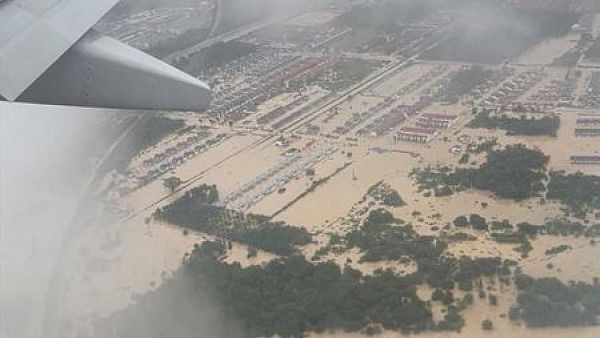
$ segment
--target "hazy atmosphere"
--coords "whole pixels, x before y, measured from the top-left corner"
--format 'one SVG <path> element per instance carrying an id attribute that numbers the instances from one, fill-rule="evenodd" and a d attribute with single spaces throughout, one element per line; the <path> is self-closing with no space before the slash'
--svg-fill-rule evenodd
<path id="1" fill-rule="evenodd" d="M 64 0 L 49 0 L 42 5 L 26 0 L 0 1 L 0 63 L 0 121 L 0 338 L 69 338 L 402 337 L 571 337 L 592 338 L 600 335 L 600 0 L 142 0 L 100 1 L 77 9 L 89 14 L 74 22 Z M 33 37 L 42 36 L 37 21 L 50 22 L 43 54 L 28 50 Z M 32 30 L 16 27 L 14 17 L 27 19 Z M 68 43 L 51 34 L 59 31 L 69 35 Z"/>

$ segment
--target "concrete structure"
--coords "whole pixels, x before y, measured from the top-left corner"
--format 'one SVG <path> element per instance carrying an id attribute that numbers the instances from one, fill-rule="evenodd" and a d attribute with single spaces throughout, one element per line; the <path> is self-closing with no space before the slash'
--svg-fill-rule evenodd
<path id="1" fill-rule="evenodd" d="M 406 141 L 422 143 L 428 142 L 430 140 L 435 136 L 436 130 L 429 128 L 413 128 L 407 127 L 402 129 L 394 136 L 395 140 L 399 140 Z"/>
<path id="2" fill-rule="evenodd" d="M 416 124 L 420 127 L 429 128 L 437 128 L 435 129 L 441 128 L 446 129 L 456 120 L 457 116 L 455 115 L 439 114 L 435 114 L 425 113 L 418 117 Z"/>

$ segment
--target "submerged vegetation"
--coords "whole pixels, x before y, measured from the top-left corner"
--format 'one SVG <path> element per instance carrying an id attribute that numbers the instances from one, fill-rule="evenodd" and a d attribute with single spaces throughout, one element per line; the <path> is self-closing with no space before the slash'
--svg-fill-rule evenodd
<path id="1" fill-rule="evenodd" d="M 307 244 L 311 237 L 303 230 L 280 223 L 274 223 L 262 216 L 240 214 L 218 206 L 219 198 L 216 186 L 202 185 L 190 191 L 169 205 L 156 211 L 155 218 L 217 236 L 223 239 L 197 245 L 191 254 L 186 255 L 181 269 L 159 289 L 144 297 L 140 304 L 118 315 L 117 324 L 124 318 L 138 317 L 138 313 L 157 306 L 156 299 L 168 298 L 170 293 L 182 293 L 181 288 L 186 287 L 204 292 L 193 294 L 189 302 L 206 302 L 208 297 L 217 299 L 222 316 L 238 324 L 240 333 L 227 332 L 228 336 L 259 337 L 265 336 L 302 337 L 305 333 L 337 330 L 370 332 L 383 329 L 417 332 L 428 330 L 449 330 L 460 331 L 465 323 L 459 312 L 469 304 L 455 299 L 452 290 L 456 284 L 461 290 L 471 291 L 477 278 L 484 276 L 510 276 L 510 262 L 503 262 L 501 258 L 456 258 L 445 255 L 447 244 L 444 240 L 418 234 L 413 228 L 383 209 L 372 210 L 358 229 L 330 240 L 343 251 L 356 247 L 362 252 L 361 262 L 373 262 L 385 260 L 414 261 L 418 269 L 415 273 L 401 275 L 391 271 L 378 270 L 372 275 L 365 275 L 347 266 L 343 268 L 332 262 L 309 263 L 302 255 L 296 255 L 295 246 Z M 225 240 L 238 241 L 254 247 L 286 256 L 273 260 L 262 266 L 241 267 L 238 263 L 228 264 L 219 259 L 228 251 Z M 416 286 L 425 282 L 435 289 L 432 301 L 441 301 L 449 310 L 441 321 L 434 321 L 429 305 L 416 295 Z M 384 185 L 378 183 L 368 193 L 382 198 Z M 214 332 L 226 332 L 227 328 L 216 322 Z M 473 214 L 469 221 L 475 225 L 481 221 Z M 168 318 L 165 327 L 178 325 Z"/>
<path id="2" fill-rule="evenodd" d="M 421 236 L 408 225 L 402 225 L 402 221 L 394 218 L 390 213 L 382 209 L 378 209 L 370 212 L 370 213 L 360 228 L 349 233 L 346 237 L 349 248 L 359 247 L 364 253 L 360 261 L 397 260 L 403 258 L 436 258 L 445 250 L 446 246 L 443 242 L 436 243 L 433 237 Z"/>
<path id="3" fill-rule="evenodd" d="M 181 197 L 172 203 L 156 211 L 154 218 L 190 229 L 202 232 L 245 244 L 270 252 L 281 255 L 289 255 L 297 252 L 296 246 L 307 245 L 311 239 L 310 234 L 303 228 L 292 226 L 279 222 L 271 222 L 267 217 L 258 215 L 240 213 L 217 205 L 219 197 L 216 185 L 202 185 L 187 192 Z"/>
<path id="4" fill-rule="evenodd" d="M 581 173 L 571 174 L 567 174 L 563 172 L 552 172 L 550 175 L 550 181 L 548 185 L 548 191 L 546 197 L 549 199 L 555 199 L 560 201 L 570 207 L 573 212 L 578 213 L 588 210 L 600 209 L 600 176 L 586 175 Z"/>
<path id="5" fill-rule="evenodd" d="M 459 70 L 455 75 L 451 77 L 447 86 L 434 95 L 434 99 L 455 104 L 457 103 L 462 96 L 467 94 L 486 81 L 493 77 L 494 71 L 478 66 L 472 66 Z"/>
<path id="6" fill-rule="evenodd" d="M 411 173 L 417 182 L 420 191 L 433 190 L 436 196 L 440 196 L 444 192 L 450 193 L 472 188 L 490 191 L 500 197 L 509 199 L 520 200 L 540 195 L 545 189 L 543 182 L 546 178 L 545 170 L 549 158 L 539 151 L 526 148 L 523 144 L 515 146 L 508 146 L 502 150 L 490 150 L 487 157 L 487 161 L 478 168 L 460 168 L 453 170 L 447 167 L 435 169 L 429 167 L 425 169 L 417 169 Z"/>
<path id="7" fill-rule="evenodd" d="M 519 306 L 518 310 L 513 310 L 513 318 L 521 318 L 529 326 L 537 327 L 556 326 L 597 325 L 600 314 L 600 283 L 589 284 L 581 282 L 566 285 L 555 278 L 543 278 L 537 279 L 524 275 L 516 275 L 516 282 L 519 292 L 517 299 Z"/>
<path id="8" fill-rule="evenodd" d="M 545 116 L 539 119 L 522 116 L 519 118 L 503 115 L 498 117 L 492 115 L 488 112 L 484 111 L 469 123 L 469 127 L 475 128 L 496 129 L 501 129 L 506 130 L 508 135 L 539 136 L 549 136 L 556 137 L 557 130 L 560 126 L 560 118 L 557 116 Z"/>
<path id="9" fill-rule="evenodd" d="M 600 176 L 551 171 L 568 163 L 568 152 L 556 151 L 563 139 L 522 138 L 527 144 L 511 144 L 515 138 L 506 135 L 556 137 L 562 119 L 540 111 L 567 104 L 576 111 L 581 93 L 593 93 L 593 82 L 585 89 L 591 70 L 547 70 L 540 64 L 516 59 L 527 47 L 551 37 L 588 29 L 588 22 L 573 26 L 580 16 L 568 10 L 519 11 L 519 1 L 500 6 L 497 1 L 393 0 L 358 4 L 296 0 L 309 4 L 312 11 L 270 16 L 268 25 L 248 19 L 234 36 L 175 61 L 212 86 L 216 101 L 203 117 L 188 116 L 182 121 L 149 116 L 142 121 L 134 150 L 150 146 L 172 133 L 186 134 L 202 127 L 202 134 L 221 133 L 218 138 L 173 140 L 172 154 L 159 160 L 134 161 L 126 178 L 114 175 L 115 188 L 123 188 L 138 177 L 138 166 L 144 170 L 165 167 L 172 173 L 153 185 L 169 196 L 157 200 L 159 206 L 143 227 L 162 222 L 181 227 L 186 240 L 174 241 L 178 251 L 196 237 L 189 232 L 200 232 L 204 241 L 185 254 L 178 269 L 170 262 L 147 294 L 134 297 L 130 307 L 108 319 L 103 337 L 231 337 L 301 337 L 338 331 L 373 335 L 389 330 L 404 334 L 439 331 L 482 330 L 504 330 L 508 319 L 533 327 L 600 325 L 600 283 L 563 282 L 554 278 L 533 278 L 521 274 L 525 271 L 564 277 L 561 262 L 579 259 L 600 238 Z M 221 201 L 216 185 L 189 186 L 202 174 L 219 182 L 249 182 Z M 594 160 L 593 138 L 577 137 L 581 149 L 570 159 L 580 167 Z M 561 115 L 570 128 L 597 127 L 597 113 Z M 462 312 L 475 303 L 497 307 L 474 323 L 466 323 Z M 224 139 L 235 139 L 203 156 L 209 142 Z M 266 7 L 249 12 L 247 17 L 264 18 L 272 9 Z M 511 108 L 510 115 L 477 110 L 481 107 Z M 584 50 L 556 60 L 576 64 Z M 362 131 L 377 123 L 386 131 L 367 136 Z M 268 210 L 268 215 L 246 214 L 237 210 Z M 223 27 L 239 27 L 237 21 L 224 17 Z M 119 208 L 121 189 L 109 190 Z M 183 170 L 170 169 L 196 156 Z M 306 219 L 307 228 L 286 223 Z M 405 176 L 410 169 L 416 195 Z M 587 277 L 597 272 L 584 262 Z M 149 323 L 159 323 L 157 330 L 145 330 Z M 185 182 L 173 175 L 191 176 L 196 177 Z M 551 158 L 535 146 L 563 159 Z M 156 266 L 147 274 L 157 279 Z M 457 61 L 430 63 L 422 59 Z M 353 175 L 340 175 L 352 166 Z M 149 289 L 133 285 L 132 292 Z M 168 43 L 163 54 L 172 52 Z M 581 72 L 574 81 L 572 71 Z"/>
<path id="10" fill-rule="evenodd" d="M 406 204 L 401 197 L 397 191 L 393 189 L 390 185 L 382 181 L 380 181 L 374 185 L 369 188 L 366 195 L 372 197 L 376 201 L 381 203 L 382 205 L 392 207 L 398 207 L 406 205 Z"/>
<path id="11" fill-rule="evenodd" d="M 182 267 L 173 277 L 157 290 L 146 296 L 135 306 L 116 316 L 111 321 L 114 329 L 114 323 L 126 326 L 125 319 L 135 319 L 135 323 L 143 322 L 160 321 L 167 332 L 190 333 L 181 337 L 194 337 L 189 327 L 182 327 L 179 316 L 160 316 L 156 309 L 161 306 L 160 299 L 178 299 L 182 292 L 189 292 L 186 301 L 204 306 L 218 299 L 219 315 L 222 321 L 213 321 L 207 324 L 213 334 L 222 337 L 302 337 L 308 332 L 322 332 L 326 330 L 336 329 L 354 332 L 374 327 L 411 332 L 416 332 L 436 328 L 426 303 L 417 297 L 414 278 L 410 276 L 402 277 L 387 271 L 378 271 L 372 276 L 364 276 L 358 271 L 347 267 L 343 269 L 333 262 L 313 264 L 308 262 L 301 256 L 293 256 L 274 260 L 263 266 L 242 267 L 238 264 L 228 264 L 218 260 L 223 245 L 206 242 L 198 247 L 185 259 Z M 180 304 L 174 304 L 173 311 L 180 312 Z M 239 325 L 239 333 L 231 329 Z M 140 336 L 131 331 L 133 337 Z"/>

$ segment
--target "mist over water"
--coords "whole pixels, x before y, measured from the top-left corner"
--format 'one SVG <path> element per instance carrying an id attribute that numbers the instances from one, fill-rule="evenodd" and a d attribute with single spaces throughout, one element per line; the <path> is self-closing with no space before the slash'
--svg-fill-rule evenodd
<path id="1" fill-rule="evenodd" d="M 65 290 L 62 283 L 53 286 L 62 288 L 49 291 L 53 277 L 75 274 L 74 278 L 81 278 L 87 267 L 79 266 L 75 272 L 68 259 L 81 239 L 72 228 L 82 229 L 91 225 L 75 217 L 76 210 L 97 197 L 92 194 L 87 201 L 82 199 L 96 164 L 118 137 L 115 133 L 115 123 L 124 112 L 85 108 L 28 105 L 2 102 L 0 106 L 0 338 L 40 338 L 55 337 L 55 332 L 60 332 L 63 319 L 74 320 L 52 315 L 49 323 L 44 323 L 47 313 L 56 309 L 48 307 L 49 293 L 70 294 L 75 290 Z M 176 337 L 196 337 L 200 331 L 203 337 L 223 337 L 214 330 L 227 330 L 227 337 L 239 336 L 239 331 L 232 322 L 223 323 L 217 302 L 200 290 L 194 290 L 184 283 L 175 292 L 158 295 L 147 302 L 150 313 L 142 312 L 157 320 L 151 326 L 145 318 L 137 318 L 135 312 L 121 316 L 125 319 L 114 323 L 100 320 L 95 327 L 94 338 L 112 337 L 116 329 L 119 337 L 163 337 L 177 327 L 182 326 Z M 45 324 L 50 324 L 52 333 L 44 331 Z M 62 250 L 63 243 L 67 243 L 67 251 Z M 201 304 L 196 303 L 197 299 L 205 299 Z M 117 281 L 119 275 L 109 277 Z M 69 266 L 58 266 L 65 261 Z"/>
<path id="2" fill-rule="evenodd" d="M 0 102 L 0 299 L 0 338 L 27 337 L 43 337 L 39 332 L 42 321 L 48 284 L 57 259 L 58 252 L 90 172 L 95 154 L 86 145 L 97 141 L 96 136 L 101 133 L 100 127 L 107 114 L 102 110 L 28 105 Z"/>

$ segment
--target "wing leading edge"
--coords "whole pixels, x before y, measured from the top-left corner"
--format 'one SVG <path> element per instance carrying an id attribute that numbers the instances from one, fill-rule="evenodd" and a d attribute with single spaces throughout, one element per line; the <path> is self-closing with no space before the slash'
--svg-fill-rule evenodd
<path id="1" fill-rule="evenodd" d="M 0 96 L 10 101 L 22 101 L 42 103 L 95 106 L 104 107 L 141 109 L 203 110 L 210 101 L 210 92 L 207 86 L 198 80 L 154 58 L 112 39 L 100 36 L 94 32 L 87 31 L 120 0 L 96 0 L 92 1 L 70 0 L 0 0 Z"/>

